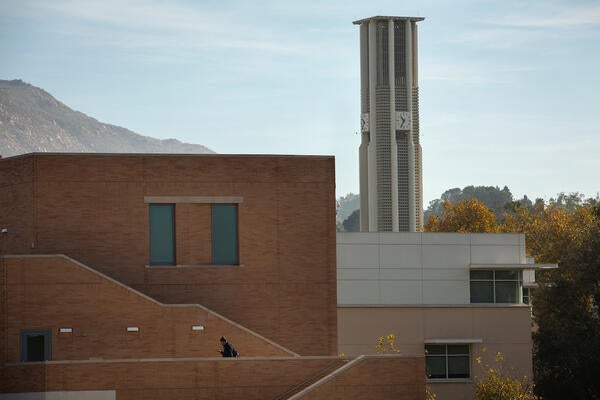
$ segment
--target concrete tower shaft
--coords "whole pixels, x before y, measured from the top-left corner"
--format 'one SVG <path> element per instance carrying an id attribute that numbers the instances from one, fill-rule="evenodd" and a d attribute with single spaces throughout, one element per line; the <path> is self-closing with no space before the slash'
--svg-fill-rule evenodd
<path id="1" fill-rule="evenodd" d="M 417 22 L 425 19 L 417 17 L 376 16 L 353 22 L 360 27 L 361 93 L 361 143 L 359 151 L 361 210 L 361 231 L 419 231 L 423 223 L 422 194 L 422 163 L 419 131 L 418 64 Z"/>

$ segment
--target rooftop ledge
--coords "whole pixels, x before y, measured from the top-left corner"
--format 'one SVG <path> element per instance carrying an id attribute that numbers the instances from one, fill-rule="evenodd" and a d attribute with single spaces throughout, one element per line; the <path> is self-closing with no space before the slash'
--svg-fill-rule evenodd
<path id="1" fill-rule="evenodd" d="M 390 20 L 388 19 L 397 20 L 405 20 L 417 22 L 422 21 L 426 18 L 422 17 L 417 17 L 395 16 L 374 16 L 372 17 L 371 17 L 359 20 L 353 22 L 353 24 L 358 25 L 375 20 Z"/>
<path id="2" fill-rule="evenodd" d="M 470 270 L 529 270 L 550 269 L 554 269 L 558 268 L 558 264 L 470 264 L 469 266 Z"/>

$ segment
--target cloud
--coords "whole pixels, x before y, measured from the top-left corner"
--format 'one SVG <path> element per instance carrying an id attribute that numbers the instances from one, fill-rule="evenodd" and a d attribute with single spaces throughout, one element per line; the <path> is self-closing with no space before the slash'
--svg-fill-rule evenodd
<path id="1" fill-rule="evenodd" d="M 238 49 L 284 54 L 305 54 L 310 51 L 310 43 L 296 38 L 272 25 L 256 23 L 252 15 L 244 15 L 243 9 L 236 7 L 211 6 L 205 2 L 195 2 L 189 5 L 178 2 L 158 2 L 147 0 L 108 0 L 98 1 L 59 0 L 50 2 L 34 1 L 26 1 L 20 10 L 35 11 L 48 17 L 45 22 L 51 24 L 55 21 L 53 27 L 93 44 L 103 44 L 123 48 Z M 23 16 L 27 13 L 15 10 L 11 14 Z"/>
<path id="2" fill-rule="evenodd" d="M 560 5 L 535 2 L 519 4 L 520 13 L 497 13 L 491 16 L 484 16 L 470 21 L 465 30 L 442 39 L 443 43 L 460 44 L 467 44 L 488 49 L 499 49 L 526 48 L 534 43 L 570 37 L 584 36 L 589 37 L 590 31 L 600 27 L 600 3 L 580 5 L 574 4 Z"/>
<path id="3" fill-rule="evenodd" d="M 581 5 L 567 4 L 558 7 L 550 5 L 545 6 L 516 15 L 508 15 L 488 21 L 489 24 L 509 27 L 532 28 L 566 28 L 595 26 L 600 27 L 600 4 L 596 3 Z"/>
<path id="4" fill-rule="evenodd" d="M 429 65 L 421 68 L 419 80 L 424 81 L 443 81 L 459 85 L 464 84 L 476 85 L 487 84 L 506 84 L 514 81 L 516 73 L 526 72 L 532 70 L 531 68 L 518 65 L 495 65 L 493 66 L 469 64 L 461 64 L 449 62 L 434 62 Z"/>

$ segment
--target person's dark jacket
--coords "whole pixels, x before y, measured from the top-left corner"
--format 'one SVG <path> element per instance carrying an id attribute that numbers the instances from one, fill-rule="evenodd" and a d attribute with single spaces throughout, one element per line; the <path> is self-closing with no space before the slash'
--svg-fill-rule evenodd
<path id="1" fill-rule="evenodd" d="M 226 342 L 223 346 L 223 350 L 221 351 L 222 357 L 237 357 L 237 352 L 229 342 Z"/>

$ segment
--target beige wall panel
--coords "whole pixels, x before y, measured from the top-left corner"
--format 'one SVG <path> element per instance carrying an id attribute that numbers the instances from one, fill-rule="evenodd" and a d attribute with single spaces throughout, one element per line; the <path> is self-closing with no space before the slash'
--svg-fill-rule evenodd
<path id="1" fill-rule="evenodd" d="M 421 302 L 421 288 L 420 281 L 392 280 L 383 280 L 380 282 L 381 292 L 381 297 L 380 304 L 417 304 Z"/>
<path id="2" fill-rule="evenodd" d="M 349 281 L 346 280 L 338 282 L 338 302 L 342 304 L 378 304 L 380 301 L 380 290 L 378 281 Z"/>
<path id="3" fill-rule="evenodd" d="M 380 260 L 380 266 L 383 268 L 388 268 L 408 266 L 417 266 L 421 265 L 421 246 L 417 245 L 382 245 L 380 248 L 380 252 L 379 256 Z"/>
<path id="4" fill-rule="evenodd" d="M 470 233 L 470 239 L 471 245 L 477 246 L 480 245 L 497 245 L 520 246 L 520 237 L 524 235 L 520 234 L 504 233 L 490 234 L 492 233 Z"/>
<path id="5" fill-rule="evenodd" d="M 383 268 L 379 270 L 379 276 L 382 281 L 389 280 L 398 280 L 419 281 L 419 285 L 422 277 L 422 270 L 419 268 L 410 268 Z"/>
<path id="6" fill-rule="evenodd" d="M 424 268 L 431 267 L 440 267 L 463 266 L 469 265 L 470 261 L 469 248 L 463 245 L 424 245 L 422 251 L 422 264 Z"/>
<path id="7" fill-rule="evenodd" d="M 498 264 L 513 264 L 520 263 L 520 248 L 518 245 L 514 246 L 498 246 L 483 245 L 479 246 L 475 246 L 471 247 L 471 264 L 495 263 Z"/>
<path id="8" fill-rule="evenodd" d="M 422 243 L 425 245 L 460 245 L 464 246 L 469 244 L 469 234 L 459 233 L 437 233 L 429 232 L 422 234 Z"/>
<path id="9" fill-rule="evenodd" d="M 367 244 L 359 245 L 347 245 L 343 244 L 338 246 L 337 251 L 341 254 L 340 267 L 345 268 L 379 268 L 379 246 L 374 244 L 374 245 Z"/>
<path id="10" fill-rule="evenodd" d="M 422 288 L 423 296 L 422 300 L 423 304 L 467 304 L 470 302 L 469 293 L 469 283 L 466 281 L 437 280 L 424 280 L 422 283 Z"/>

